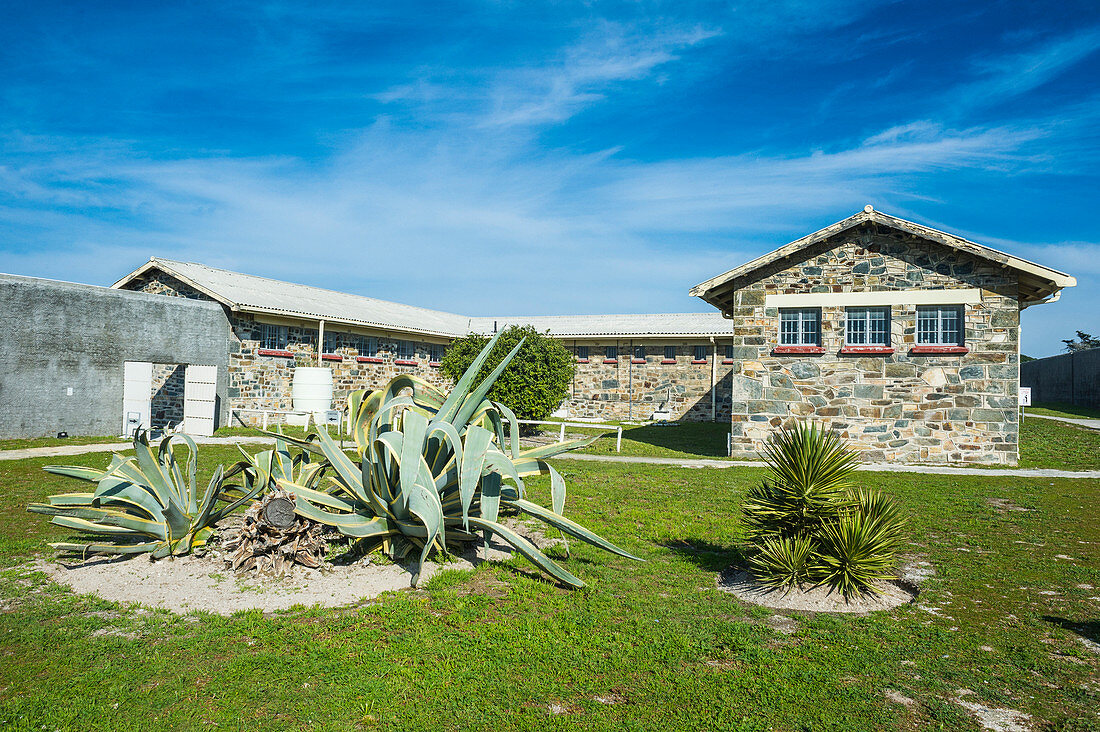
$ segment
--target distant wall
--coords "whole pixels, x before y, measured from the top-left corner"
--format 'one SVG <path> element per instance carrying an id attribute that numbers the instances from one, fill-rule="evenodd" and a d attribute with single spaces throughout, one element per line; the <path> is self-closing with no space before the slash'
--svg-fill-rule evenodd
<path id="1" fill-rule="evenodd" d="M 229 322 L 220 304 L 10 275 L 0 276 L 0 437 L 36 437 L 64 431 L 71 435 L 91 434 L 102 435 L 119 434 L 122 428 L 123 362 L 147 361 L 159 364 L 202 364 L 218 366 L 219 425 L 226 423 L 229 339 Z"/>
<path id="2" fill-rule="evenodd" d="M 1020 364 L 1020 386 L 1032 387 L 1032 402 L 1059 402 L 1088 407 L 1100 408 L 1100 348 L 1039 359 Z"/>

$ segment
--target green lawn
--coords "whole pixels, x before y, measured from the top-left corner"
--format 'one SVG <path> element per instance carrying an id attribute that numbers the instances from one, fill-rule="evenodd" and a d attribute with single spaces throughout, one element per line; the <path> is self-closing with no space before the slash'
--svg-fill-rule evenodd
<path id="1" fill-rule="evenodd" d="M 45 437 L 35 438 L 18 438 L 0 439 L 0 451 L 30 448 L 69 445 L 101 444 L 125 442 L 125 439 L 117 436 L 76 436 L 68 438 Z"/>
<path id="2" fill-rule="evenodd" d="M 773 612 L 748 605 L 714 589 L 715 573 L 736 561 L 739 499 L 763 471 L 751 468 L 705 469 L 557 462 L 570 486 L 567 514 L 648 560 L 640 564 L 578 545 L 564 565 L 590 584 L 586 591 L 570 592 L 543 580 L 521 559 L 464 572 L 444 572 L 425 587 L 342 610 L 303 609 L 270 615 L 192 616 L 189 623 L 165 612 L 142 613 L 49 585 L 27 562 L 61 531 L 22 510 L 25 503 L 79 484 L 40 471 L 45 459 L 0 463 L 0 728 L 20 730 L 286 730 L 603 730 L 867 730 L 980 729 L 969 713 L 953 701 L 958 689 L 970 689 L 966 700 L 1030 713 L 1034 729 L 1100 730 L 1100 658 L 1083 640 L 1100 642 L 1100 532 L 1096 480 L 861 474 L 859 480 L 892 493 L 911 514 L 911 555 L 936 567 L 917 604 L 863 618 L 783 613 L 799 625 L 794 635 L 781 635 L 768 625 Z M 201 481 L 218 461 L 235 461 L 234 448 L 202 447 Z M 83 455 L 64 462 L 102 466 L 106 455 Z M 915 701 L 910 707 L 887 700 L 888 689 Z M 545 501 L 546 485 L 535 482 L 531 492 Z"/>

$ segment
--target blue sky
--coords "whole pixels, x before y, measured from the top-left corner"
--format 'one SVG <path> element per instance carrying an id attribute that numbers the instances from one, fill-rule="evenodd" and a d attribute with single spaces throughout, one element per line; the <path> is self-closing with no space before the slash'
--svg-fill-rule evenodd
<path id="1" fill-rule="evenodd" d="M 0 271 L 107 285 L 154 254 L 469 314 L 703 311 L 710 307 L 687 296 L 688 287 L 872 204 L 880 210 L 934 226 L 1071 273 L 1080 281 L 1057 302 L 1024 312 L 1024 352 L 1048 356 L 1078 329 L 1100 334 L 1100 7 L 1096 3 L 821 2 L 677 3 L 287 3 L 9 3 L 0 26 Z"/>

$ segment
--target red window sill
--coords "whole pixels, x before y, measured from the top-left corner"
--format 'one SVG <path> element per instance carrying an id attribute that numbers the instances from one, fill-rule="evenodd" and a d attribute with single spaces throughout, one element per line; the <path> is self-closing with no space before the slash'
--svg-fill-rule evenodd
<path id="1" fill-rule="evenodd" d="M 969 352 L 969 348 L 962 346 L 947 346 L 925 345 L 918 345 L 910 348 L 909 353 L 918 355 L 925 354 L 965 354 Z"/>
<path id="2" fill-rule="evenodd" d="M 706 364 L 708 360 L 704 359 L 700 360 L 693 359 L 691 363 L 694 364 Z"/>
<path id="3" fill-rule="evenodd" d="M 400 359 L 395 359 L 394 362 L 395 365 L 406 366 L 415 366 L 419 365 L 418 361 L 414 360 Z"/>
<path id="4" fill-rule="evenodd" d="M 732 359 L 723 359 L 722 364 L 734 364 L 736 360 Z"/>
<path id="5" fill-rule="evenodd" d="M 357 362 L 362 363 L 383 364 L 384 360 L 381 358 L 360 356 L 357 358 Z"/>
<path id="6" fill-rule="evenodd" d="M 428 365 L 433 368 L 437 368 L 441 367 L 441 362 L 435 361 L 430 361 Z"/>
<path id="7" fill-rule="evenodd" d="M 895 352 L 894 347 L 882 346 L 846 346 L 841 349 L 839 353 L 843 355 L 889 355 Z"/>
<path id="8" fill-rule="evenodd" d="M 326 354 L 321 355 L 322 360 L 327 361 L 343 361 L 343 356 L 339 354 Z"/>
<path id="9" fill-rule="evenodd" d="M 264 349 L 258 349 L 256 354 L 263 356 L 271 356 L 287 358 L 293 358 L 295 354 L 293 352 L 286 350 Z"/>
<path id="10" fill-rule="evenodd" d="M 590 363 L 590 360 L 586 358 L 582 359 L 577 359 L 577 363 L 580 363 L 585 364 Z"/>
<path id="11" fill-rule="evenodd" d="M 666 365 L 670 365 L 675 364 L 678 362 L 674 359 L 665 359 L 661 361 L 661 364 Z"/>
<path id="12" fill-rule="evenodd" d="M 786 346 L 777 346 L 772 351 L 773 354 L 812 354 L 819 355 L 825 353 L 825 348 L 818 346 L 799 346 L 790 345 Z"/>
<path id="13" fill-rule="evenodd" d="M 619 360 L 615 359 L 604 359 L 603 362 L 605 364 L 617 364 Z"/>
<path id="14" fill-rule="evenodd" d="M 646 359 L 642 358 L 644 359 L 631 359 L 631 363 L 634 364 L 644 364 L 646 363 Z"/>

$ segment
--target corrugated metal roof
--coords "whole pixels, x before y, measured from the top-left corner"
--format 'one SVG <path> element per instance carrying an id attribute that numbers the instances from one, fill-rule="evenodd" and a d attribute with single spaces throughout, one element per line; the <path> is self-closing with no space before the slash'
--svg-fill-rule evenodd
<path id="1" fill-rule="evenodd" d="M 145 265 L 115 283 L 112 287 L 119 288 L 150 269 L 160 269 L 175 276 L 235 310 L 304 317 L 420 334 L 453 337 L 475 332 L 490 334 L 494 329 L 515 325 L 530 325 L 541 331 L 560 337 L 633 336 L 667 337 L 678 336 L 732 334 L 733 323 L 716 312 L 705 313 L 550 316 L 473 317 L 412 306 L 379 299 L 245 274 L 194 263 L 182 262 L 154 257 Z"/>

